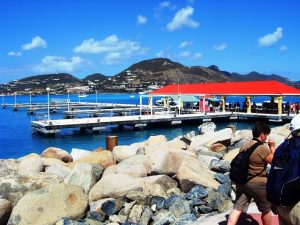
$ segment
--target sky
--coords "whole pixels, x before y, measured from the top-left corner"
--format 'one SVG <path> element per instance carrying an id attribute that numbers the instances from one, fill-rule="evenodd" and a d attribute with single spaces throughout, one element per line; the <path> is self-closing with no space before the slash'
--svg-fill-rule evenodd
<path id="1" fill-rule="evenodd" d="M 4 83 L 29 76 L 44 74 L 65 72 L 81 78 L 94 73 L 101 73 L 108 76 L 116 75 L 133 64 L 143 60 L 161 57 L 167 58 L 187 66 L 205 66 L 216 65 L 222 70 L 244 74 L 254 71 L 266 74 L 277 74 L 295 81 L 300 80 L 300 15 L 300 0 L 169 0 L 60 0 L 0 0 L 0 83 Z"/>

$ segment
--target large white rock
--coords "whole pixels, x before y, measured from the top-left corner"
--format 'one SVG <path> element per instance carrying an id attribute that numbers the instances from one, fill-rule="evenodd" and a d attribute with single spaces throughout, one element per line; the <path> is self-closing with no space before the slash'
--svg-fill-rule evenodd
<path id="1" fill-rule="evenodd" d="M 226 128 L 219 131 L 202 135 L 195 136 L 192 140 L 191 144 L 189 148 L 191 148 L 195 150 L 195 151 L 202 146 L 206 146 L 210 147 L 212 144 L 220 141 L 229 140 L 232 138 L 233 133 L 231 128 Z"/>
<path id="2" fill-rule="evenodd" d="M 115 165 L 115 161 L 111 152 L 112 151 L 103 150 L 105 151 L 95 152 L 89 152 L 91 153 L 81 158 L 68 164 L 69 167 L 73 168 L 76 164 L 81 163 L 87 163 L 96 165 L 100 165 L 101 167 L 106 168 L 112 165 Z"/>
<path id="3" fill-rule="evenodd" d="M 46 158 L 42 157 L 41 159 L 43 162 L 45 167 L 48 167 L 54 165 L 59 165 L 66 166 L 68 165 L 64 162 L 58 159 L 54 158 Z"/>
<path id="4" fill-rule="evenodd" d="M 72 148 L 70 155 L 71 155 L 74 161 L 77 160 L 78 160 L 90 154 L 91 153 L 90 151 L 76 148 Z"/>
<path id="5" fill-rule="evenodd" d="M 162 135 L 158 135 L 154 136 L 150 136 L 148 139 L 148 140 L 145 141 L 144 144 L 147 147 L 154 146 L 160 144 L 164 142 L 167 142 L 167 140 L 166 136 Z"/>
<path id="6" fill-rule="evenodd" d="M 31 158 L 30 157 L 22 159 L 19 165 L 18 172 L 19 174 L 24 175 L 28 174 L 41 172 L 44 171 L 44 165 L 43 161 L 39 158 Z"/>
<path id="7" fill-rule="evenodd" d="M 272 128 L 271 131 L 271 135 L 274 134 L 280 135 L 284 137 L 285 138 L 287 138 L 290 134 L 291 132 L 289 128 L 290 128 L 290 124 L 285 124 L 285 125 Z"/>
<path id="8" fill-rule="evenodd" d="M 8 224 L 17 224 L 21 225 L 23 224 L 40 225 L 53 224 L 60 220 L 63 217 L 74 219 L 80 219 L 84 215 L 88 205 L 87 196 L 83 192 L 82 188 L 78 186 L 73 185 L 59 184 L 55 184 L 46 187 L 42 189 L 32 192 L 27 193 L 24 197 L 22 197 L 14 208 L 10 217 Z"/>
<path id="9" fill-rule="evenodd" d="M 147 156 L 141 155 L 135 155 L 133 156 L 128 158 L 119 163 L 119 164 L 108 167 L 104 172 L 102 176 L 104 177 L 105 176 L 113 174 L 126 174 L 131 176 L 132 177 L 145 177 L 150 171 L 148 160 Z"/>
<path id="10" fill-rule="evenodd" d="M 196 157 L 195 153 L 190 152 L 182 150 L 175 151 L 169 150 L 165 150 L 163 151 L 155 151 L 148 155 L 148 162 L 150 166 L 151 171 L 150 172 L 154 174 L 163 174 L 172 175 L 176 174 L 183 160 L 188 157 Z"/>
<path id="11" fill-rule="evenodd" d="M 88 194 L 90 190 L 94 185 L 96 182 L 96 177 L 93 171 L 93 167 L 91 164 L 85 163 L 78 163 L 73 169 L 69 175 L 64 179 L 64 182 L 67 184 L 77 185 L 82 187 L 85 193 Z"/>
<path id="12" fill-rule="evenodd" d="M 1 186 L 0 198 L 4 198 L 8 200 L 13 204 L 11 205 L 15 205 L 22 196 L 27 192 L 34 191 L 38 189 L 42 188 L 48 185 L 56 183 L 62 183 L 63 179 L 57 175 L 52 174 L 38 173 L 34 173 L 36 174 L 24 175 L 16 175 L 18 176 L 13 175 L 5 177 L 0 180 L 0 188 Z"/>
<path id="13" fill-rule="evenodd" d="M 102 177 L 100 181 L 99 180 L 90 191 L 89 196 L 89 201 L 91 202 L 96 201 L 100 199 L 107 198 L 120 198 L 124 197 L 128 193 L 137 192 L 141 192 L 146 196 L 150 195 L 155 196 L 162 196 L 166 197 L 166 193 L 168 189 L 173 188 L 177 186 L 177 182 L 171 178 L 165 175 L 160 175 L 147 177 L 137 178 L 133 178 L 125 174 L 114 174 L 108 176 Z"/>
<path id="14" fill-rule="evenodd" d="M 128 158 L 137 154 L 142 151 L 143 153 L 144 149 L 144 148 L 142 144 L 134 144 L 130 145 L 121 145 L 114 147 L 113 151 L 112 152 L 113 155 L 115 160 L 118 162 L 120 162 Z"/>
<path id="15" fill-rule="evenodd" d="M 9 159 L 10 160 L 0 160 L 0 178 L 2 178 L 9 175 L 13 175 L 17 174 L 18 169 L 19 165 L 19 162 L 17 160 L 13 160 Z"/>
<path id="16" fill-rule="evenodd" d="M 89 193 L 89 200 L 90 202 L 100 200 L 98 199 L 107 198 L 116 198 L 123 197 L 126 193 L 130 191 L 137 190 L 140 188 L 142 188 L 141 184 L 137 181 L 137 178 L 132 178 L 131 176 L 124 174 L 113 174 L 111 175 L 102 177 L 92 188 Z"/>
<path id="17" fill-rule="evenodd" d="M 66 151 L 62 149 L 54 147 L 49 147 L 43 151 L 41 155 L 44 157 L 49 158 L 55 158 L 67 163 L 68 162 L 72 162 L 73 160 L 72 156 Z"/>
<path id="18" fill-rule="evenodd" d="M 236 136 L 237 134 L 241 136 L 241 139 L 245 139 L 250 140 L 253 138 L 252 131 L 253 130 L 249 130 L 243 129 L 245 130 L 240 130 L 236 132 Z"/>
<path id="19" fill-rule="evenodd" d="M 187 192 L 195 185 L 201 185 L 205 187 L 211 187 L 217 189 L 219 185 L 219 184 L 214 178 L 214 172 L 209 169 L 205 164 L 200 162 L 196 157 L 186 157 L 182 162 L 179 167 L 177 172 L 176 177 L 179 182 L 180 187 L 183 192 Z"/>
<path id="20" fill-rule="evenodd" d="M 164 141 L 155 145 L 151 145 L 145 148 L 145 155 L 149 155 L 156 151 L 164 151 L 168 150 L 173 151 L 183 150 L 187 149 L 188 146 L 182 141 L 178 138 L 176 138 L 170 141 Z"/>
<path id="21" fill-rule="evenodd" d="M 66 166 L 58 164 L 54 164 L 45 168 L 45 173 L 54 174 L 55 174 L 63 178 L 63 179 L 68 176 L 71 172 L 71 169 Z"/>

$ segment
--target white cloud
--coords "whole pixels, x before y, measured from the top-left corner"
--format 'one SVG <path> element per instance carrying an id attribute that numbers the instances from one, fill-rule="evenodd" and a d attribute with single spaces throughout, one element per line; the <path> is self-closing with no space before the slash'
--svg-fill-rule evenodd
<path id="1" fill-rule="evenodd" d="M 161 15 L 161 11 L 165 9 L 174 10 L 176 7 L 176 5 L 170 4 L 172 3 L 168 1 L 164 1 L 160 3 L 159 6 L 154 8 L 154 16 L 155 18 L 159 18 Z"/>
<path id="2" fill-rule="evenodd" d="M 122 56 L 121 56 L 120 52 L 110 52 L 112 53 L 108 53 L 105 57 L 103 61 L 105 64 L 110 65 L 118 64 L 119 63 Z"/>
<path id="3" fill-rule="evenodd" d="M 186 52 L 182 52 L 178 55 L 183 58 L 187 58 L 191 56 L 191 53 L 188 51 L 184 51 Z"/>
<path id="4" fill-rule="evenodd" d="M 279 51 L 281 52 L 284 52 L 288 50 L 287 46 L 283 45 L 279 47 Z"/>
<path id="5" fill-rule="evenodd" d="M 182 41 L 178 47 L 180 48 L 184 48 L 192 45 L 192 41 L 183 41 L 183 43 Z"/>
<path id="6" fill-rule="evenodd" d="M 199 26 L 199 23 L 191 18 L 190 18 L 193 14 L 194 10 L 192 7 L 188 6 L 188 7 L 180 9 L 175 15 L 172 21 L 173 22 L 171 22 L 167 24 L 167 28 L 169 31 L 173 31 L 177 29 L 179 29 L 185 26 L 193 28 L 195 28 Z"/>
<path id="7" fill-rule="evenodd" d="M 160 3 L 158 9 L 161 10 L 165 8 L 169 8 L 173 5 L 170 4 L 172 3 L 168 1 L 164 1 Z"/>
<path id="8" fill-rule="evenodd" d="M 196 59 L 200 59 L 203 58 L 203 54 L 199 53 L 196 53 L 192 56 Z"/>
<path id="9" fill-rule="evenodd" d="M 44 73 L 45 72 L 70 72 L 74 71 L 83 65 L 83 61 L 79 56 L 73 57 L 69 60 L 66 59 L 62 57 L 54 56 L 47 56 L 42 59 L 42 63 L 38 66 L 34 67 L 36 71 Z"/>
<path id="10" fill-rule="evenodd" d="M 128 40 L 120 40 L 115 34 L 110 36 L 109 36 L 102 40 L 97 41 L 92 38 L 83 41 L 82 44 L 74 48 L 74 52 L 81 53 L 104 54 L 103 62 L 110 65 L 119 63 L 121 59 L 126 59 L 132 57 L 133 55 L 137 55 L 144 54 L 147 50 L 146 48 L 142 48 L 138 42 L 136 42 Z"/>
<path id="11" fill-rule="evenodd" d="M 137 23 L 138 25 L 142 25 L 146 23 L 147 22 L 147 18 L 141 15 L 138 15 L 137 18 Z"/>
<path id="12" fill-rule="evenodd" d="M 222 44 L 218 44 L 214 46 L 214 50 L 218 51 L 222 51 L 226 49 L 228 46 L 228 44 L 226 43 L 220 43 Z"/>
<path id="13" fill-rule="evenodd" d="M 136 51 L 140 49 L 141 48 L 139 44 L 137 42 L 133 42 L 129 40 L 119 40 L 119 38 L 115 34 L 105 38 L 104 40 L 97 41 L 92 38 L 90 39 L 84 40 L 81 45 L 74 48 L 74 52 L 81 53 L 94 53 L 92 54 L 101 53 L 111 52 L 126 51 Z"/>
<path id="14" fill-rule="evenodd" d="M 278 27 L 275 32 L 274 32 L 270 34 L 268 34 L 258 39 L 258 43 L 260 47 L 265 47 L 270 46 L 274 44 L 280 40 L 282 38 L 283 34 L 283 29 L 280 27 Z"/>
<path id="15" fill-rule="evenodd" d="M 40 37 L 38 36 L 37 36 L 33 38 L 32 39 L 31 43 L 24 44 L 22 47 L 22 50 L 27 51 L 27 50 L 31 50 L 37 48 L 46 48 L 47 46 L 47 42 Z"/>
<path id="16" fill-rule="evenodd" d="M 20 52 L 10 51 L 12 52 L 8 52 L 8 56 L 13 56 L 17 57 L 22 56 L 22 53 Z"/>

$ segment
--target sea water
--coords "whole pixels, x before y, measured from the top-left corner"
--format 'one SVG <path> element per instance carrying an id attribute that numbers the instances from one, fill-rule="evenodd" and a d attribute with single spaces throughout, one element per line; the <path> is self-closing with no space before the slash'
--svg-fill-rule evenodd
<path id="1" fill-rule="evenodd" d="M 89 133 L 85 134 L 78 133 L 71 131 L 65 130 L 60 134 L 50 137 L 41 134 L 33 133 L 31 127 L 30 122 L 42 114 L 46 117 L 47 111 L 41 112 L 36 115 L 28 115 L 26 109 L 20 109 L 16 112 L 12 111 L 12 107 L 6 107 L 4 110 L 1 106 L 0 113 L 0 158 L 17 158 L 30 153 L 35 153 L 39 154 L 45 149 L 49 147 L 58 147 L 70 152 L 73 148 L 77 148 L 89 150 L 93 150 L 99 147 L 105 148 L 106 135 L 117 135 L 119 145 L 126 145 L 143 141 L 154 135 L 165 135 L 170 140 L 180 135 L 183 135 L 191 131 L 198 132 L 197 128 L 200 124 L 157 127 L 146 128 L 142 129 L 134 130 L 127 128 L 120 130 L 112 126 L 96 134 Z M 79 99 L 77 95 L 70 95 L 70 101 L 111 103 L 134 104 L 139 104 L 140 98 L 138 94 L 100 94 L 96 95 L 89 95 L 88 97 Z M 30 103 L 30 96 L 6 96 L 0 98 L 0 104 L 28 103 Z M 223 129 L 230 124 L 234 125 L 239 129 L 250 129 L 254 123 L 238 122 L 230 122 L 221 122 L 217 123 L 217 130 Z M 47 103 L 48 99 L 46 94 L 31 98 L 31 103 Z M 243 97 L 228 97 L 226 102 L 234 102 L 239 101 L 242 106 Z M 63 99 L 67 100 L 68 95 L 50 95 L 50 100 L 57 99 Z M 62 118 L 62 111 L 55 114 L 51 114 L 51 119 L 55 119 Z M 258 97 L 254 99 L 257 103 L 269 99 L 265 97 Z M 285 100 L 292 102 L 299 101 L 299 98 L 289 98 Z M 147 104 L 147 98 L 143 98 L 143 104 Z"/>

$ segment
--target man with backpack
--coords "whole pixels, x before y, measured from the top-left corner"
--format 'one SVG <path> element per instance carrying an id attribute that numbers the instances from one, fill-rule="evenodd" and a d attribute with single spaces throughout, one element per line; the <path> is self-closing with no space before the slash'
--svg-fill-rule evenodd
<path id="1" fill-rule="evenodd" d="M 296 115 L 292 120 L 290 124 L 291 134 L 291 138 L 285 140 L 276 150 L 268 177 L 267 188 L 267 197 L 269 201 L 273 204 L 277 206 L 276 208 L 278 215 L 280 225 L 300 225 L 300 115 Z"/>
<path id="2" fill-rule="evenodd" d="M 236 180 L 237 197 L 232 211 L 229 216 L 227 224 L 230 225 L 235 225 L 237 222 L 239 217 L 242 212 L 246 212 L 250 203 L 253 198 L 259 210 L 262 213 L 261 218 L 264 225 L 272 225 L 272 213 L 270 209 L 270 203 L 267 201 L 266 190 L 267 177 L 265 169 L 267 164 L 272 162 L 273 156 L 275 149 L 275 142 L 269 142 L 267 146 L 264 144 L 267 138 L 270 133 L 270 129 L 265 123 L 261 122 L 257 122 L 252 130 L 253 138 L 252 140 L 245 143 L 240 149 L 240 153 L 248 150 L 253 151 L 248 158 L 248 169 L 246 170 L 247 178 L 245 182 L 240 182 Z M 255 150 L 250 148 L 255 144 Z"/>

